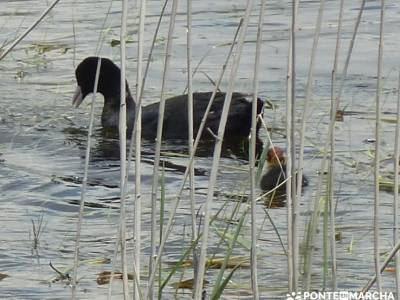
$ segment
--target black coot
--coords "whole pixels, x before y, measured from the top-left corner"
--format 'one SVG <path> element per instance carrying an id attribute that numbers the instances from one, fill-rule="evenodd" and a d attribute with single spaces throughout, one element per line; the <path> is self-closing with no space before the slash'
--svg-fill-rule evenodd
<path id="1" fill-rule="evenodd" d="M 120 102 L 120 68 L 107 58 L 102 58 L 97 91 L 104 96 L 104 105 L 101 119 L 103 128 L 108 132 L 118 133 L 118 129 Z M 239 93 L 233 93 L 224 138 L 224 144 L 237 145 L 241 141 L 248 139 L 251 126 L 251 102 L 246 99 L 246 95 Z M 185 94 L 166 99 L 162 140 L 176 139 L 187 140 L 188 136 L 188 126 L 187 109 L 188 95 Z M 73 106 L 78 107 L 87 95 L 93 92 L 95 77 L 99 57 L 88 57 L 81 62 L 76 69 L 77 88 L 73 98 Z M 207 119 L 204 131 L 201 138 L 204 141 L 214 141 L 215 137 L 209 132 L 217 133 L 225 97 L 225 93 L 218 92 L 216 96 Z M 142 136 L 146 139 L 152 140 L 156 137 L 158 117 L 159 103 L 154 103 L 142 107 Z M 193 93 L 193 111 L 194 133 L 196 135 L 209 100 L 212 94 L 211 92 Z M 135 116 L 135 102 L 132 96 L 127 81 L 126 83 L 127 123 L 128 132 L 132 132 Z M 262 113 L 264 102 L 258 99 L 257 104 L 257 114 Z M 261 124 L 257 123 L 257 135 Z M 258 149 L 262 144 L 258 137 Z"/>

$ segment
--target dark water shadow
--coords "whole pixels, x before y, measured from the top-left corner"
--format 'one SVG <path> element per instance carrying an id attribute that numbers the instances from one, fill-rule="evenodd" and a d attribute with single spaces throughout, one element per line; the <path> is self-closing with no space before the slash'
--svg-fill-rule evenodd
<path id="1" fill-rule="evenodd" d="M 116 162 L 115 166 L 120 165 L 117 162 L 120 158 L 119 140 L 115 135 L 105 131 L 100 128 L 95 130 L 92 136 L 93 140 L 91 151 L 91 161 L 94 162 L 107 160 Z M 163 156 L 161 164 L 168 168 L 174 169 L 179 172 L 185 173 L 186 165 L 180 165 L 173 162 L 168 158 L 177 157 L 188 157 L 189 150 L 186 140 L 176 140 L 168 140 L 163 142 L 161 149 Z M 248 156 L 249 143 L 247 139 L 228 139 L 224 141 L 221 152 L 221 157 L 235 159 L 247 164 Z M 63 130 L 66 142 L 76 144 L 82 151 L 81 158 L 84 159 L 87 142 L 87 129 L 72 127 L 68 127 Z M 154 160 L 155 142 L 142 139 L 142 149 L 141 153 L 143 162 L 152 164 Z M 214 152 L 215 141 L 209 140 L 202 140 L 199 144 L 196 153 L 196 157 L 201 157 L 203 158 L 212 157 Z M 258 139 L 256 145 L 256 155 L 258 156 L 262 151 L 263 143 Z M 195 175 L 204 176 L 209 173 L 201 168 L 195 168 Z"/>

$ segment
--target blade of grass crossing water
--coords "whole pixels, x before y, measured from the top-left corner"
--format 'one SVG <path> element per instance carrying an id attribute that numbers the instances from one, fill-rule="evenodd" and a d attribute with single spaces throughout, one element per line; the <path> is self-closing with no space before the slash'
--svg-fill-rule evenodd
<path id="1" fill-rule="evenodd" d="M 243 226 L 244 221 L 246 216 L 248 212 L 247 208 L 244 213 L 242 215 L 236 227 L 235 233 L 225 254 L 223 263 L 216 279 L 214 285 L 211 296 L 212 299 L 218 299 L 226 285 L 222 280 L 223 279 L 223 275 L 226 269 L 226 267 L 231 256 L 238 237 Z"/>

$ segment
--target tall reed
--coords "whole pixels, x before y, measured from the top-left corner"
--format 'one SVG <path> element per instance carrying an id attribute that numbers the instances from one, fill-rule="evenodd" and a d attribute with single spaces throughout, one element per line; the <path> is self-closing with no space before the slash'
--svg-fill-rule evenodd
<path id="1" fill-rule="evenodd" d="M 393 230 L 393 239 L 395 245 L 399 242 L 399 236 L 398 232 L 399 228 L 398 211 L 399 213 L 399 173 L 400 169 L 399 165 L 400 145 L 400 71 L 399 74 L 397 96 L 397 120 L 395 134 L 395 141 L 393 163 L 394 161 L 394 192 L 393 215 L 393 219 L 394 223 Z M 396 294 L 400 296 L 400 256 L 397 252 L 395 257 L 396 279 Z"/>
<path id="2" fill-rule="evenodd" d="M 189 156 L 194 156 L 193 145 L 194 140 L 193 137 L 193 92 L 192 81 L 193 77 L 192 64 L 192 0 L 187 0 L 187 75 L 188 97 L 188 136 Z M 197 240 L 196 213 L 195 190 L 194 161 L 190 166 L 189 182 L 190 190 L 190 196 L 192 231 L 192 242 Z M 194 280 L 196 278 L 197 262 L 197 247 L 194 247 L 193 252 Z"/>
<path id="3" fill-rule="evenodd" d="M 162 81 L 160 101 L 159 107 L 157 129 L 155 154 L 153 172 L 153 178 L 151 200 L 151 250 L 149 268 L 149 273 L 155 272 L 156 236 L 156 232 L 157 208 L 156 204 L 159 184 L 159 169 L 161 145 L 165 105 L 165 89 L 168 76 L 169 66 L 172 48 L 173 36 L 175 24 L 178 0 L 173 0 L 172 4 L 167 43 Z M 149 282 L 149 283 L 145 298 L 149 297 L 151 300 L 153 297 L 153 282 Z"/>
<path id="4" fill-rule="evenodd" d="M 297 184 L 291 186 L 294 190 L 293 195 L 295 195 L 293 199 L 293 219 L 292 223 L 293 231 L 293 265 L 294 279 L 293 286 L 297 292 L 298 278 L 299 271 L 298 270 L 298 232 L 299 202 L 301 197 L 303 176 L 304 150 L 306 127 L 306 121 L 308 118 L 310 101 L 312 97 L 313 84 L 314 78 L 314 68 L 321 29 L 325 4 L 325 0 L 320 0 L 314 35 L 309 67 L 308 70 L 308 76 L 306 86 L 306 91 L 302 116 L 301 119 L 300 141 L 298 162 L 297 179 Z M 293 181 L 296 181 L 296 171 L 292 166 L 292 171 L 291 175 Z"/>
<path id="5" fill-rule="evenodd" d="M 375 187 L 374 198 L 374 254 L 375 268 L 377 288 L 379 292 L 381 292 L 382 286 L 382 281 L 380 271 L 380 239 L 379 234 L 380 230 L 379 226 L 380 198 L 379 192 L 380 154 L 380 146 L 381 138 L 380 134 L 381 118 L 381 106 L 383 61 L 383 50 L 384 28 L 384 22 L 385 0 L 381 0 L 380 22 L 379 33 L 378 63 L 377 68 L 377 79 L 376 102 L 376 112 L 375 135 L 375 155 L 374 178 Z"/>
<path id="6" fill-rule="evenodd" d="M 256 152 L 256 148 L 257 130 L 256 130 L 258 118 L 257 113 L 257 106 L 259 83 L 259 76 L 260 60 L 262 40 L 262 34 L 264 18 L 264 13 L 266 4 L 266 0 L 261 0 L 261 4 L 257 30 L 257 36 L 255 60 L 254 70 L 253 87 L 252 115 L 251 126 L 249 160 L 250 193 L 251 205 L 251 240 L 252 240 L 250 257 L 251 265 L 251 277 L 253 297 L 255 299 L 259 299 L 258 281 L 257 274 L 257 230 L 256 207 L 256 198 L 257 198 L 255 190 L 256 180 L 255 160 Z"/>
<path id="7" fill-rule="evenodd" d="M 295 181 L 292 176 L 294 172 L 294 165 L 293 161 L 295 158 L 295 141 L 294 136 L 295 120 L 296 76 L 295 63 L 296 53 L 295 49 L 296 45 L 295 41 L 296 23 L 298 7 L 298 0 L 292 0 L 291 5 L 291 22 L 289 30 L 289 44 L 287 78 L 286 101 L 286 140 L 287 156 L 286 165 L 287 173 L 291 178 L 286 184 L 287 206 L 287 239 L 288 247 L 287 245 L 288 281 L 288 289 L 290 293 L 295 290 L 294 284 L 296 281 L 294 267 L 295 269 L 293 242 L 294 237 L 293 228 L 293 188 L 292 186 Z"/>
<path id="8" fill-rule="evenodd" d="M 123 276 L 123 286 L 124 298 L 125 300 L 129 299 L 128 271 L 127 269 L 128 265 L 126 247 L 126 199 L 124 191 L 126 176 L 126 133 L 127 129 L 126 122 L 126 52 L 126 36 L 128 0 L 123 0 L 122 3 L 121 28 L 120 33 L 120 56 L 121 62 L 120 85 L 120 99 L 119 122 L 120 159 L 120 226 L 121 259 Z"/>
<path id="9" fill-rule="evenodd" d="M 141 272 L 141 217 L 142 213 L 141 204 L 141 134 L 142 112 L 142 107 L 140 103 L 136 103 L 139 104 L 134 106 L 137 111 L 137 117 L 135 120 L 136 125 L 135 132 L 135 198 L 134 229 L 134 235 L 135 239 L 134 252 L 134 258 L 136 270 L 136 275 L 140 284 Z M 137 67 L 136 90 L 136 99 L 142 99 L 143 71 L 143 54 L 144 32 L 146 9 L 146 0 L 140 0 L 139 12 L 140 10 L 139 19 L 138 39 L 137 58 Z M 134 284 L 134 299 L 139 299 L 140 291 L 140 286 Z"/>
<path id="10" fill-rule="evenodd" d="M 335 183 L 335 125 L 332 128 L 332 133 L 330 137 L 330 153 L 329 174 L 328 195 L 330 218 L 330 234 L 331 262 L 332 284 L 332 291 L 336 291 L 337 287 L 337 281 L 336 260 L 336 256 L 335 217 L 335 204 L 334 197 L 335 193 L 334 189 Z M 337 77 L 337 71 L 341 42 L 341 37 L 343 18 L 343 14 L 344 0 L 340 0 L 340 4 L 338 18 L 338 25 L 336 41 L 334 60 L 332 69 L 331 80 L 331 112 L 330 117 L 333 124 L 335 123 L 336 114 L 335 105 L 335 92 Z"/>
<path id="11" fill-rule="evenodd" d="M 392 249 L 389 253 L 384 261 L 380 267 L 379 274 L 382 273 L 391 261 L 395 255 L 397 255 L 400 249 L 400 242 L 398 242 Z M 368 292 L 377 279 L 377 274 L 375 273 L 371 279 L 368 282 L 361 290 L 362 293 L 364 293 Z"/>
<path id="12" fill-rule="evenodd" d="M 73 267 L 72 288 L 72 299 L 76 299 L 76 295 L 77 275 L 79 263 L 79 251 L 81 231 L 83 215 L 85 203 L 86 195 L 87 182 L 89 166 L 91 145 L 92 140 L 91 139 L 93 130 L 94 114 L 94 106 L 98 84 L 101 65 L 101 60 L 99 57 L 97 64 L 94 87 L 91 104 L 89 126 L 87 138 L 87 142 L 85 154 L 84 175 L 82 181 L 81 194 L 76 234 L 75 242 L 74 263 Z"/>
<path id="13" fill-rule="evenodd" d="M 236 39 L 239 31 L 242 25 L 242 19 L 239 24 L 232 44 L 220 74 L 213 92 L 211 96 L 205 112 L 202 118 L 196 137 L 193 148 L 193 152 L 190 156 L 183 177 L 182 182 L 179 188 L 172 207 L 173 207 L 170 213 L 163 237 L 159 246 L 158 255 L 157 253 L 155 264 L 156 266 L 160 261 L 160 256 L 164 249 L 165 244 L 169 235 L 176 213 L 190 170 L 190 166 L 193 162 L 195 152 L 198 146 L 205 124 L 207 117 L 210 112 L 211 107 L 216 95 L 219 86 L 222 80 L 228 62 L 231 56 Z M 155 275 L 155 271 L 150 272 L 149 279 L 149 286 L 154 281 Z"/>
<path id="14" fill-rule="evenodd" d="M 201 246 L 199 260 L 199 264 L 194 296 L 195 299 L 201 299 L 203 288 L 203 282 L 207 250 L 209 225 L 211 210 L 211 203 L 214 196 L 214 189 L 216 182 L 222 145 L 223 138 L 230 105 L 232 97 L 235 80 L 239 65 L 247 28 L 253 4 L 253 0 L 247 0 L 245 15 L 243 19 L 243 25 L 239 34 L 236 56 L 234 58 L 232 65 L 227 92 L 225 98 L 224 104 L 219 125 L 218 132 L 215 145 L 211 170 L 206 201 L 204 207 L 204 220 L 203 233 L 201 241 Z"/>
<path id="15" fill-rule="evenodd" d="M 311 270 L 314 240 L 319 219 L 320 209 L 320 202 L 322 190 L 322 182 L 323 176 L 319 176 L 317 184 L 317 191 L 315 197 L 312 211 L 313 211 L 307 231 L 305 242 L 304 275 L 304 286 L 305 290 L 310 290 L 311 282 Z M 366 0 L 362 0 L 355 24 L 344 66 L 341 75 L 341 79 L 337 94 L 334 102 L 333 109 L 334 113 L 338 110 L 343 90 L 354 45 L 362 15 L 364 11 Z M 335 119 L 331 119 L 329 124 L 327 137 L 323 149 L 323 157 L 320 166 L 320 171 L 322 172 L 326 169 L 327 159 L 327 151 L 333 132 L 333 128 L 335 124 Z"/>

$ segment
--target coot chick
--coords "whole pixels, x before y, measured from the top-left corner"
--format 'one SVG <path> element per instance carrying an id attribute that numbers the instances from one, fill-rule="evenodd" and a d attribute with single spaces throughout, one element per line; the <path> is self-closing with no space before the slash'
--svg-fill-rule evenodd
<path id="1" fill-rule="evenodd" d="M 120 101 L 120 68 L 107 58 L 102 58 L 97 91 L 104 96 L 104 105 L 101 118 L 102 127 L 108 132 L 118 132 Z M 247 100 L 245 95 L 240 93 L 233 93 L 232 100 L 226 127 L 224 140 L 229 140 L 235 143 L 248 138 L 251 126 L 251 102 Z M 162 139 L 188 139 L 187 101 L 189 96 L 185 94 L 166 99 Z M 99 57 L 88 57 L 81 62 L 76 69 L 77 88 L 72 102 L 75 107 L 79 106 L 87 95 L 93 92 L 95 77 Z M 218 92 L 216 96 L 207 119 L 204 131 L 202 135 L 202 140 L 215 140 L 212 133 L 217 134 L 221 114 L 226 93 Z M 146 139 L 152 139 L 156 138 L 159 102 L 142 107 L 142 136 Z M 201 93 L 193 93 L 193 115 L 194 133 L 196 135 L 212 92 L 203 92 Z M 135 102 L 130 92 L 128 84 L 126 81 L 127 126 L 129 132 L 133 130 L 135 114 Z M 257 105 L 257 113 L 261 114 L 264 102 L 258 98 Z M 260 125 L 260 121 L 257 125 L 257 136 Z"/>
<path id="2" fill-rule="evenodd" d="M 278 207 L 284 206 L 286 198 L 286 183 L 283 182 L 286 180 L 286 160 L 284 150 L 279 147 L 271 147 L 267 153 L 266 160 L 268 164 L 267 172 L 262 176 L 260 183 L 260 187 L 264 194 L 268 193 L 264 203 L 271 208 L 271 206 Z M 308 179 L 303 174 L 302 181 L 302 187 L 308 186 Z"/>

